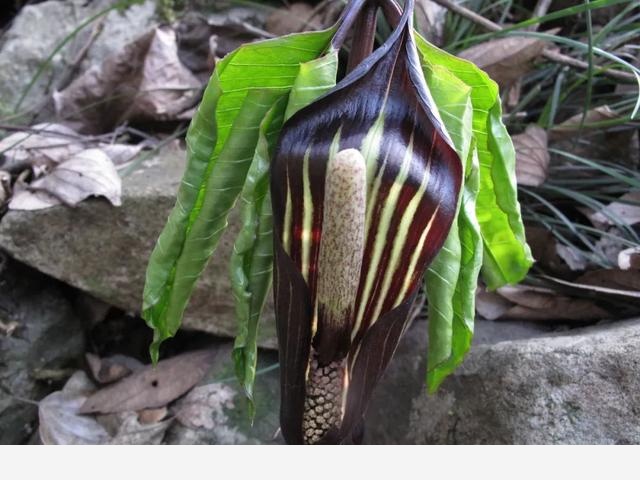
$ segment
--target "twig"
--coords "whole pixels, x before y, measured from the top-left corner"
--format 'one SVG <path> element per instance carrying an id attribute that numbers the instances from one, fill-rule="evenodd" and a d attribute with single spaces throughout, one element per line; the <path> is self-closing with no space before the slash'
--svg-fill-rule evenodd
<path id="1" fill-rule="evenodd" d="M 488 19 L 450 0 L 433 0 L 434 2 L 490 31 L 497 32 L 502 31 L 502 27 Z M 559 64 L 565 65 L 582 70 L 589 70 L 589 63 L 574 58 L 551 49 L 544 49 L 542 55 L 549 60 Z M 629 73 L 616 70 L 603 70 L 602 73 L 607 76 L 622 82 L 633 83 L 637 82 L 635 76 Z"/>

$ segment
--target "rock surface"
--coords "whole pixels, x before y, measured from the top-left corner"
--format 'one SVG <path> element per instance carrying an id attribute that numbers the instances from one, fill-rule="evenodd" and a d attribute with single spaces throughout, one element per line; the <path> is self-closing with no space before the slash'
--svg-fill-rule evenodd
<path id="1" fill-rule="evenodd" d="M 50 1 L 25 6 L 13 21 L 11 27 L 3 37 L 3 43 L 0 49 L 0 69 L 3 73 L 3 80 L 0 84 L 0 111 L 12 111 L 25 88 L 43 63 L 60 43 L 84 21 L 113 4 L 111 0 L 101 0 L 89 2 L 82 0 Z M 45 69 L 20 108 L 25 109 L 39 104 L 47 95 L 46 90 L 50 84 L 55 88 L 60 88 L 57 83 L 66 67 L 72 63 L 78 53 L 89 40 L 93 26 L 99 21 L 103 22 L 101 31 L 92 44 L 81 67 L 85 68 L 89 65 L 100 61 L 139 35 L 155 22 L 155 1 L 150 0 L 140 5 L 133 5 L 123 12 L 111 11 L 102 20 L 98 19 L 83 29 L 63 48 L 51 60 L 50 68 Z"/>
<path id="2" fill-rule="evenodd" d="M 84 338 L 82 325 L 75 313 L 70 301 L 66 299 L 60 285 L 41 274 L 0 255 L 0 337 L 0 444 L 10 444 L 21 443 L 28 439 L 33 431 L 37 413 L 36 402 L 52 389 L 51 381 L 58 375 L 65 376 L 65 370 L 77 364 L 84 350 Z"/>
<path id="3" fill-rule="evenodd" d="M 172 147 L 164 150 L 157 158 L 147 162 L 144 167 L 123 178 L 122 206 L 117 208 L 100 199 L 90 199 L 73 208 L 58 206 L 36 211 L 9 211 L 0 222 L 0 246 L 15 258 L 67 283 L 83 290 L 106 302 L 130 312 L 138 312 L 141 306 L 146 267 L 150 253 L 173 205 L 184 167 L 185 155 L 181 150 Z M 184 327 L 207 331 L 218 335 L 231 336 L 236 335 L 233 299 L 229 283 L 228 262 L 236 230 L 231 220 L 231 227 L 223 237 L 216 252 L 195 290 L 184 318 Z M 260 342 L 262 346 L 275 347 L 275 326 L 270 302 L 266 307 Z"/>
<path id="4" fill-rule="evenodd" d="M 422 335 L 411 334 L 400 348 L 371 407 L 368 422 L 367 440 L 372 443 L 451 444 L 640 444 L 640 319 L 595 326 L 532 338 L 501 341 L 499 336 L 489 334 L 484 342 L 476 344 L 460 369 L 444 383 L 437 395 L 427 396 L 422 387 L 425 370 Z M 478 325 L 480 331 L 492 322 L 480 321 Z M 506 326 L 510 324 L 496 323 L 492 327 Z"/>

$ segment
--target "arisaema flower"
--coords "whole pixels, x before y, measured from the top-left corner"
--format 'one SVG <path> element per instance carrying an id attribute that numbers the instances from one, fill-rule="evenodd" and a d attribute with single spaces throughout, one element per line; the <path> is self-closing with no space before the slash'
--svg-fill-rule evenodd
<path id="1" fill-rule="evenodd" d="M 367 404 L 403 333 L 425 269 L 442 246 L 455 217 L 464 169 L 433 103 L 420 66 L 412 31 L 413 0 L 407 0 L 401 17 L 387 41 L 365 57 L 332 90 L 291 117 L 283 127 L 271 169 L 271 189 L 274 223 L 275 277 L 274 282 L 281 371 L 281 427 L 287 443 L 349 443 L 357 437 Z M 359 12 L 364 25 L 374 17 L 379 3 L 369 0 Z M 372 37 L 355 39 L 360 48 L 373 45 Z"/>

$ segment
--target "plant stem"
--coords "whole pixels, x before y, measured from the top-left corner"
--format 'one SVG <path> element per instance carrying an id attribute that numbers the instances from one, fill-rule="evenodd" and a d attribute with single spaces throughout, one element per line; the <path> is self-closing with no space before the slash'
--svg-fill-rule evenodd
<path id="1" fill-rule="evenodd" d="M 349 31 L 358 17 L 362 8 L 369 0 L 351 0 L 343 12 L 342 16 L 338 21 L 339 26 L 335 34 L 331 43 L 331 47 L 336 50 L 340 49 L 344 43 Z"/>
<path id="2" fill-rule="evenodd" d="M 372 0 L 368 0 L 358 18 L 355 24 L 353 39 L 353 44 L 349 56 L 347 70 L 348 73 L 355 69 L 373 50 L 377 23 L 377 13 L 378 5 Z"/>

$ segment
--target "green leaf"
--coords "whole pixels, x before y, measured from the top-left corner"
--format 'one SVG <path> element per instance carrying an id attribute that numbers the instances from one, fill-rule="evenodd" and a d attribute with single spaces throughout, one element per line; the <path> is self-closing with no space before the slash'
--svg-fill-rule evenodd
<path id="1" fill-rule="evenodd" d="M 154 331 L 154 342 L 151 348 L 152 360 L 157 361 L 159 344 L 165 339 L 174 335 L 179 326 L 192 290 L 227 225 L 227 217 L 242 189 L 258 139 L 260 123 L 267 112 L 277 100 L 288 94 L 298 74 L 300 64 L 316 58 L 326 49 L 335 30 L 298 34 L 242 46 L 219 62 L 206 89 L 201 103 L 191 123 L 187 137 L 187 166 L 174 208 L 151 256 L 147 271 L 142 315 Z"/>
<path id="2" fill-rule="evenodd" d="M 240 198 L 241 205 L 240 212 L 242 227 L 235 241 L 230 263 L 230 272 L 238 330 L 232 354 L 237 376 L 249 400 L 251 418 L 254 414 L 253 399 L 253 386 L 256 374 L 258 321 L 271 284 L 273 261 L 272 217 L 269 190 L 269 179 L 270 157 L 276 142 L 283 119 L 285 103 L 283 98 L 274 105 L 261 122 L 259 137 L 253 159 Z"/>
<path id="3" fill-rule="evenodd" d="M 279 128 L 282 123 L 283 102 L 278 102 L 267 115 L 261 125 L 261 132 L 253 159 L 241 197 L 242 206 L 241 210 L 242 228 L 236 239 L 231 260 L 231 276 L 234 295 L 238 332 L 235 341 L 233 355 L 236 373 L 249 401 L 250 417 L 254 416 L 253 387 L 256 373 L 257 351 L 257 335 L 260 315 L 270 286 L 273 257 L 273 248 L 271 206 L 268 190 L 270 155 L 279 133 Z M 338 58 L 337 51 L 331 50 L 326 55 L 302 64 L 289 96 L 285 115 L 286 119 L 336 85 Z M 274 125 L 279 127 L 270 136 L 264 133 L 266 129 Z"/>
<path id="4" fill-rule="evenodd" d="M 490 155 L 480 156 L 480 189 L 478 194 L 477 213 L 485 246 L 485 255 L 482 271 L 484 280 L 488 288 L 494 289 L 509 283 L 517 283 L 524 278 L 533 262 L 531 252 L 526 240 L 517 194 L 515 171 L 515 151 L 507 130 L 502 121 L 501 103 L 497 101 L 491 109 L 487 121 L 487 147 Z M 493 159 L 489 165 L 483 164 L 483 160 Z"/>
<path id="5" fill-rule="evenodd" d="M 500 102 L 497 85 L 483 72 L 472 64 L 443 52 L 416 35 L 426 80 L 438 110 L 460 157 L 467 159 L 465 182 L 456 222 L 450 232 L 442 250 L 430 266 L 425 277 L 429 309 L 429 342 L 427 376 L 428 391 L 434 392 L 445 378 L 461 363 L 471 344 L 475 314 L 475 295 L 479 273 L 482 265 L 485 279 L 491 288 L 521 280 L 531 265 L 531 255 L 525 240 L 515 181 L 515 155 L 511 141 L 501 120 Z"/>
<path id="6" fill-rule="evenodd" d="M 453 321 L 454 313 L 452 300 L 454 296 L 460 272 L 461 248 L 458 222 L 454 222 L 442 248 L 427 270 L 425 277 L 428 304 L 429 332 L 429 344 L 427 360 L 428 370 L 427 379 L 431 379 L 433 370 L 450 358 L 453 346 Z M 432 382 L 427 382 L 430 389 Z"/>
<path id="7" fill-rule="evenodd" d="M 285 121 L 299 110 L 308 105 L 335 86 L 336 82 L 338 66 L 338 50 L 332 50 L 323 56 L 300 65 L 300 69 L 289 97 L 289 101 L 285 115 Z"/>
<path id="8" fill-rule="evenodd" d="M 476 216 L 476 200 L 479 189 L 479 167 L 476 149 L 471 149 L 466 171 L 467 175 L 457 220 L 457 228 L 452 228 L 445 245 L 450 244 L 452 249 L 458 253 L 458 273 L 453 294 L 445 299 L 439 297 L 440 292 L 437 287 L 448 272 L 446 267 L 430 274 L 436 278 L 427 283 L 427 291 L 429 299 L 429 318 L 430 328 L 427 384 L 429 392 L 433 393 L 445 378 L 457 368 L 470 348 L 474 329 L 475 307 L 475 294 L 482 261 L 483 245 L 479 226 Z M 445 312 L 448 316 L 442 320 L 437 314 L 432 318 L 431 304 L 440 305 L 446 303 L 451 306 L 447 309 L 439 308 L 436 312 Z M 447 349 L 434 345 L 437 341 L 441 341 Z M 429 268 L 438 268 L 441 264 L 438 256 L 438 263 Z M 448 286 L 445 290 L 448 295 L 452 292 Z M 443 335 L 451 335 L 442 341 Z M 430 355 L 433 347 L 436 354 Z M 443 326 L 437 326 L 439 320 Z M 435 319 L 436 326 L 431 325 Z"/>
<path id="9" fill-rule="evenodd" d="M 533 261 L 530 250 L 526 242 L 517 196 L 515 177 L 515 155 L 511 141 L 501 120 L 501 111 L 498 87 L 486 74 L 470 62 L 451 55 L 430 44 L 416 34 L 416 41 L 424 66 L 439 65 L 449 70 L 452 74 L 471 88 L 470 96 L 473 108 L 473 136 L 476 143 L 480 168 L 480 186 L 476 208 L 484 245 L 484 255 L 483 276 L 489 288 L 496 288 L 507 283 L 516 283 L 524 278 Z"/>

